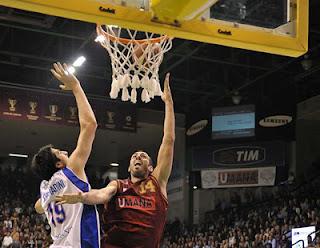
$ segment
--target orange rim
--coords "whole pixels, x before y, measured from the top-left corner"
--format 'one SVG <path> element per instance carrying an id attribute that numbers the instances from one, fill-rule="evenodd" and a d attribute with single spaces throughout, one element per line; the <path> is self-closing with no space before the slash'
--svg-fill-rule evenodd
<path id="1" fill-rule="evenodd" d="M 106 37 L 107 37 L 112 41 L 114 42 L 117 41 L 124 44 L 128 44 L 133 43 L 137 44 L 150 43 L 161 43 L 159 42 L 163 39 L 168 39 L 168 35 L 167 37 L 166 35 L 155 38 L 147 39 L 143 39 L 139 40 L 116 37 L 110 34 L 104 30 L 101 26 L 102 25 L 97 25 L 97 32 L 100 36 L 101 34 Z"/>

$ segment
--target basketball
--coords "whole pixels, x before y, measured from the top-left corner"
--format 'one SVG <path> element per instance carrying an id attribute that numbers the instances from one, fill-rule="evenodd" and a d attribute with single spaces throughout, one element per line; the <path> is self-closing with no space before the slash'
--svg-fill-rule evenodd
<path id="1" fill-rule="evenodd" d="M 161 47 L 159 43 L 154 43 L 150 44 L 146 43 L 141 43 L 143 44 L 136 44 L 133 50 L 133 56 L 134 62 L 138 63 L 140 65 L 145 64 L 146 60 L 146 59 L 148 56 L 148 54 L 150 54 L 149 56 L 153 57 L 161 51 Z"/>

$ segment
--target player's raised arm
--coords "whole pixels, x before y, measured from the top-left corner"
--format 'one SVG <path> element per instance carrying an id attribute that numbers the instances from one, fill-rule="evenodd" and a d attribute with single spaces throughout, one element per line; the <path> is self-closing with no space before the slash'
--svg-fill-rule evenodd
<path id="1" fill-rule="evenodd" d="M 82 203 L 90 205 L 101 204 L 107 203 L 117 192 L 117 182 L 115 181 L 111 181 L 105 188 L 99 189 L 95 189 L 88 191 L 90 192 L 82 193 L 83 192 L 76 194 L 66 194 L 59 196 L 55 196 L 55 200 L 57 204 L 71 204 Z"/>
<path id="2" fill-rule="evenodd" d="M 163 133 L 164 131 L 162 142 L 158 154 L 156 167 L 153 172 L 152 175 L 156 177 L 160 185 L 162 193 L 166 196 L 166 187 L 172 168 L 174 148 L 175 136 L 175 119 L 173 103 L 169 82 L 169 73 L 167 73 L 164 84 L 164 91 L 162 97 L 162 99 L 165 104 L 165 111 L 164 128 Z"/>
<path id="3" fill-rule="evenodd" d="M 66 63 L 62 66 L 59 62 L 54 64 L 54 69 L 51 70 L 52 74 L 63 84 L 59 87 L 65 90 L 72 90 L 75 97 L 78 109 L 79 120 L 80 126 L 80 132 L 76 148 L 70 157 L 67 166 L 73 170 L 81 179 L 85 179 L 84 168 L 87 161 L 91 152 L 93 140 L 94 140 L 97 124 L 93 111 L 82 88 L 80 83 L 76 77 L 71 73 L 68 72 Z"/>

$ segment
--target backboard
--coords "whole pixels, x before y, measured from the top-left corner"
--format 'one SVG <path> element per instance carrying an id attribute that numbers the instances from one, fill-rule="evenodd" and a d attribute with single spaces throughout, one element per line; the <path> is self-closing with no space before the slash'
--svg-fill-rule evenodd
<path id="1" fill-rule="evenodd" d="M 308 49 L 308 0 L 188 0 L 69 0 L 0 0 L 0 5 L 57 16 L 89 22 L 112 25 L 138 30 L 168 35 L 174 37 L 239 48 L 295 57 L 303 55 Z"/>

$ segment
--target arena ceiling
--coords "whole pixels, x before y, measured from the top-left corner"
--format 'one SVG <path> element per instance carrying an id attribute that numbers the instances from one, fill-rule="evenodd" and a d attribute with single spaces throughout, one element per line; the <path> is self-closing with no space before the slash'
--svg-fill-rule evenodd
<path id="1" fill-rule="evenodd" d="M 293 105 L 312 96 L 318 95 L 320 91 L 320 23 L 318 15 L 320 8 L 320 0 L 310 0 L 309 51 L 306 55 L 298 58 L 293 58 L 214 45 L 179 39 L 175 39 L 173 48 L 166 54 L 160 70 L 161 79 L 167 71 L 171 71 L 171 85 L 174 98 L 176 111 L 187 115 L 195 110 L 227 105 L 232 105 L 232 95 L 239 94 L 242 98 L 241 103 L 263 104 L 273 102 L 286 101 Z M 29 89 L 33 88 L 45 90 L 50 89 L 58 89 L 58 84 L 52 77 L 49 71 L 53 62 L 60 61 L 71 62 L 80 55 L 86 56 L 87 62 L 77 74 L 87 94 L 102 97 L 108 99 L 108 93 L 110 89 L 111 75 L 110 61 L 106 51 L 95 42 L 95 25 L 88 23 L 9 8 L 0 5 L 0 84 Z M 27 125 L 25 131 L 7 121 L 0 122 L 2 140 L 12 139 L 12 135 L 19 137 L 17 130 L 21 131 L 21 138 L 16 138 L 0 147 L 1 151 L 13 149 L 26 150 L 28 143 L 34 136 L 41 137 L 46 133 L 45 128 L 34 124 Z M 241 0 L 241 5 L 250 2 L 250 19 L 259 21 L 263 26 L 270 27 L 279 23 L 277 18 L 272 19 L 273 13 L 265 13 L 260 1 L 252 0 Z M 111 155 L 136 148 L 124 146 L 127 136 L 113 133 L 112 138 L 99 142 L 98 147 L 113 147 Z M 233 13 L 237 13 L 239 5 L 234 5 L 231 0 L 223 0 L 216 13 L 218 17 L 228 19 L 239 18 Z M 131 137 L 131 143 L 144 143 L 152 145 L 154 141 L 152 134 L 154 130 L 153 126 L 143 128 L 142 138 Z M 158 99 L 148 104 L 137 103 L 138 108 L 163 109 L 162 101 Z M 36 147 L 48 142 L 38 137 L 31 147 Z M 222 5 L 229 6 L 231 13 L 224 13 Z M 157 130 L 157 141 L 161 136 L 161 130 Z M 61 143 L 69 144 L 72 140 L 66 140 Z M 58 128 L 52 127 L 55 132 L 60 132 Z M 60 137 L 65 137 L 68 133 L 62 133 Z M 115 144 L 113 140 L 118 140 L 120 145 Z M 148 142 L 144 137 L 152 137 Z M 12 130 L 6 134 L 3 130 Z M 102 152 L 98 157 L 106 155 Z M 76 131 L 72 137 L 76 138 Z"/>
<path id="2" fill-rule="evenodd" d="M 299 58 L 293 58 L 232 48 L 186 40 L 175 39 L 173 49 L 167 53 L 160 69 L 160 75 L 162 79 L 165 72 L 170 71 L 172 75 L 172 88 L 177 112 L 188 113 L 194 106 L 201 107 L 228 105 L 232 104 L 232 94 L 238 92 L 242 97 L 242 103 L 249 103 L 262 104 L 277 98 L 281 98 L 294 104 L 311 96 L 319 94 L 320 46 L 320 22 L 317 16 L 320 8 L 320 2 L 316 0 L 310 0 L 310 15 L 309 50 L 308 54 Z M 1 6 L 0 11 L 0 78 L 1 84 L 13 84 L 23 87 L 57 88 L 57 82 L 50 76 L 49 69 L 54 61 L 73 61 L 78 55 L 85 55 L 88 61 L 78 74 L 87 93 L 108 98 L 107 92 L 109 92 L 111 79 L 109 58 L 104 49 L 94 41 L 96 36 L 95 28 L 93 24 L 9 8 Z M 241 22 L 241 6 L 246 5 L 248 22 L 270 27 L 281 24 L 281 19 L 276 8 L 269 8 L 271 12 L 266 13 L 260 4 L 274 4 L 275 1 L 267 1 L 245 0 L 239 1 L 223 0 L 215 8 L 216 18 Z M 159 99 L 150 104 L 138 104 L 139 107 L 162 109 Z M 226 6 L 229 11 L 225 12 Z"/>

